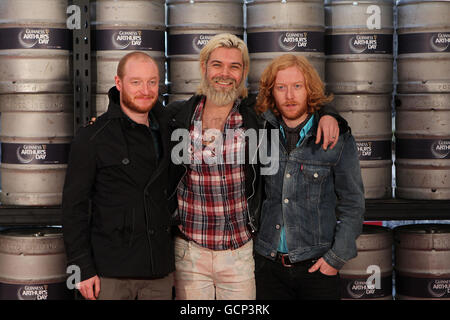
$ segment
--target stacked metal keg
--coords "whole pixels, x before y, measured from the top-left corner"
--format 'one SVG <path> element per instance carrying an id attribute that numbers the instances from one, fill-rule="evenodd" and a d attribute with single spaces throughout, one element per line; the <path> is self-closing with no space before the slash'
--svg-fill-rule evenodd
<path id="1" fill-rule="evenodd" d="M 396 299 L 404 300 L 450 300 L 450 224 L 416 224 L 397 227 L 394 229 L 395 253 L 395 277 Z"/>
<path id="2" fill-rule="evenodd" d="M 73 89 L 71 83 L 71 39 L 70 32 L 66 27 L 66 16 L 67 0 L 38 0 L 34 1 L 16 0 L 1 0 L 0 6 L 0 95 L 1 129 L 0 133 L 1 149 L 1 161 L 0 170 L 2 181 L 0 202 L 5 205 L 57 205 L 61 203 L 62 189 L 67 163 L 69 147 L 73 133 Z"/>
<path id="3" fill-rule="evenodd" d="M 337 0 L 325 0 L 325 11 L 326 33 L 325 39 L 326 61 L 326 88 L 336 96 L 332 104 L 349 123 L 356 141 L 359 153 L 361 169 L 365 191 L 366 199 L 389 198 L 392 194 L 392 161 L 391 150 L 392 130 L 391 107 L 393 84 L 393 9 L 392 0 L 365 0 L 359 1 Z"/>
<path id="4" fill-rule="evenodd" d="M 167 45 L 168 61 L 168 76 L 170 92 L 169 97 L 169 102 L 190 97 L 197 89 L 200 84 L 201 74 L 198 60 L 200 51 L 214 35 L 222 33 L 231 33 L 243 38 L 244 30 L 243 7 L 243 1 L 241 0 L 167 0 L 168 12 L 168 41 Z"/>
<path id="5" fill-rule="evenodd" d="M 90 3 L 91 25 L 93 32 L 93 48 L 92 55 L 93 87 L 95 91 L 95 103 L 97 116 L 107 110 L 108 101 L 107 92 L 114 84 L 114 78 L 119 60 L 125 55 L 133 51 L 143 51 L 156 61 L 160 74 L 160 94 L 166 93 L 165 78 L 165 0 L 124 0 L 120 1 L 108 0 L 97 0 Z"/>
<path id="6" fill-rule="evenodd" d="M 250 72 L 248 78 L 250 91 L 254 92 L 258 90 L 260 76 L 271 60 L 280 55 L 288 53 L 296 54 L 305 56 L 314 66 L 323 80 L 325 71 L 324 40 L 324 9 L 322 0 L 295 0 L 291 1 L 261 0 L 246 0 L 247 12 L 247 40 L 251 62 Z"/>
<path id="7" fill-rule="evenodd" d="M 450 1 L 446 0 L 399 0 L 398 5 L 398 57 L 397 61 L 398 79 L 396 102 L 396 197 L 411 199 L 450 199 L 450 120 Z"/>
<path id="8" fill-rule="evenodd" d="M 25 229 L 13 229 L 5 230 L 0 232 L 0 300 L 67 300 L 73 297 L 66 284 L 66 258 L 61 228 L 29 228 Z"/>
<path id="9" fill-rule="evenodd" d="M 347 262 L 340 271 L 342 300 L 392 300 L 392 273 L 393 269 L 392 260 L 392 250 L 393 240 L 392 229 L 374 225 L 364 225 L 362 233 L 356 240 L 357 250 L 357 256 Z"/>

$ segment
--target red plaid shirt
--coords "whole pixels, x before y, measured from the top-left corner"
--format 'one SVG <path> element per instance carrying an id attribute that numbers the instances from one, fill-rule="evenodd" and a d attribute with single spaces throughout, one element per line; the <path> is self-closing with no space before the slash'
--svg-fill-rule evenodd
<path id="1" fill-rule="evenodd" d="M 241 162 L 236 160 L 245 147 L 245 141 L 242 117 L 238 111 L 239 101 L 235 103 L 226 121 L 223 133 L 219 133 L 222 137 L 222 142 L 218 135 L 211 144 L 204 145 L 205 137 L 202 133 L 201 120 L 205 97 L 196 108 L 190 125 L 191 148 L 191 164 L 187 166 L 187 173 L 179 184 L 177 192 L 178 200 L 178 212 L 181 223 L 180 228 L 184 235 L 201 246 L 214 250 L 220 250 L 235 249 L 242 246 L 252 238 L 247 226 L 247 201 L 245 195 L 245 181 L 244 166 Z M 235 159 L 234 163 L 229 159 Z"/>

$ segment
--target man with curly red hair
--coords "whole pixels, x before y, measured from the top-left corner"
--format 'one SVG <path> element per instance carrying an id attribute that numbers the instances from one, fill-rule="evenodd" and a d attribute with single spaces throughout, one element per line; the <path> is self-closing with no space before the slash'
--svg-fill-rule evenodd
<path id="1" fill-rule="evenodd" d="M 365 201 L 358 155 L 355 141 L 348 126 L 341 122 L 338 141 L 334 149 L 324 150 L 314 143 L 318 122 L 318 112 L 322 106 L 332 100 L 332 96 L 327 96 L 324 92 L 324 86 L 316 71 L 304 57 L 287 54 L 274 59 L 262 74 L 256 108 L 266 122 L 267 133 L 278 128 L 280 132 L 279 151 L 279 166 L 278 172 L 271 176 L 264 176 L 265 198 L 263 202 L 259 229 L 255 242 L 255 263 L 256 299 L 340 299 L 340 288 L 338 270 L 350 259 L 356 256 L 356 240 L 362 229 Z M 339 224 L 336 220 L 336 212 L 339 212 Z"/>

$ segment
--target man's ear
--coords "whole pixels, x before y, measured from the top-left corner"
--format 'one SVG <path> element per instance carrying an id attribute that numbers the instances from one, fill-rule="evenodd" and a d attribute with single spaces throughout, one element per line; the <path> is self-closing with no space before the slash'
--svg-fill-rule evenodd
<path id="1" fill-rule="evenodd" d="M 120 80 L 119 76 L 116 75 L 114 79 L 115 79 L 115 84 L 118 91 L 121 91 L 122 83 L 121 78 Z"/>
<path id="2" fill-rule="evenodd" d="M 201 63 L 201 70 L 203 77 L 206 73 L 206 61 L 205 61 Z"/>

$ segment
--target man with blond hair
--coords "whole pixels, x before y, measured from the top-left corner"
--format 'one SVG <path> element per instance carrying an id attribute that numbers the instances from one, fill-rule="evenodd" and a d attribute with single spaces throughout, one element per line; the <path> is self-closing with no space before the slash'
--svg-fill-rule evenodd
<path id="1" fill-rule="evenodd" d="M 176 264 L 175 285 L 177 299 L 255 299 L 255 289 L 253 247 L 253 234 L 257 229 L 257 220 L 261 199 L 261 189 L 259 165 L 247 160 L 243 163 L 234 161 L 209 161 L 220 159 L 238 159 L 242 151 L 251 149 L 244 137 L 247 130 L 257 131 L 262 128 L 262 122 L 254 110 L 255 96 L 248 95 L 245 81 L 248 74 L 250 61 L 247 47 L 242 39 L 230 34 L 220 34 L 213 37 L 200 52 L 201 85 L 196 95 L 186 101 L 173 102 L 168 106 L 169 120 L 169 128 L 172 133 L 172 164 L 169 173 L 171 181 L 170 196 L 179 224 L 176 230 L 178 234 L 175 240 L 175 260 Z M 337 137 L 338 129 L 336 120 L 328 115 L 318 130 L 317 144 L 321 141 L 321 135 L 324 135 L 323 147 L 327 148 L 332 136 Z M 182 157 L 189 160 L 185 162 L 174 159 L 175 147 L 180 141 L 173 138 L 181 129 L 187 132 L 189 148 Z M 222 138 L 230 132 L 234 132 L 233 139 Z"/>
<path id="2" fill-rule="evenodd" d="M 109 91 L 109 109 L 92 124 L 80 129 L 72 144 L 63 193 L 62 209 L 63 217 L 63 232 L 68 264 L 78 267 L 81 282 L 77 286 L 83 297 L 90 300 L 143 299 L 172 299 L 174 262 L 173 241 L 170 232 L 170 215 L 166 200 L 168 177 L 168 143 L 167 121 L 163 107 L 158 101 L 159 72 L 154 60 L 142 52 L 133 52 L 124 56 L 119 62 L 115 84 Z"/>
<path id="3" fill-rule="evenodd" d="M 314 68 L 304 57 L 287 54 L 274 59 L 264 71 L 261 77 L 256 109 L 266 122 L 268 133 L 272 129 L 280 131 L 278 154 L 280 167 L 277 173 L 269 178 L 264 176 L 264 198 L 260 220 L 260 229 L 255 241 L 256 281 L 256 299 L 340 299 L 340 290 L 338 270 L 350 259 L 356 256 L 356 240 L 362 229 L 365 201 L 358 155 L 355 141 L 348 126 L 341 125 L 339 141 L 333 149 L 325 151 L 315 144 L 315 135 L 318 124 L 319 110 L 332 99 L 324 94 L 323 84 Z M 336 211 L 339 215 L 339 224 L 336 220 Z"/>

